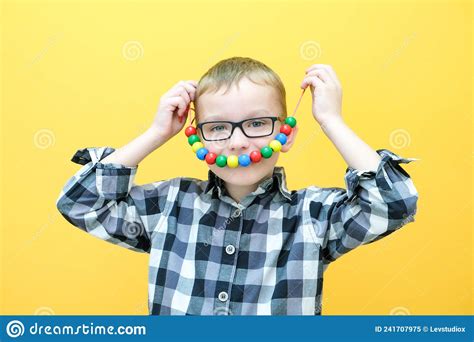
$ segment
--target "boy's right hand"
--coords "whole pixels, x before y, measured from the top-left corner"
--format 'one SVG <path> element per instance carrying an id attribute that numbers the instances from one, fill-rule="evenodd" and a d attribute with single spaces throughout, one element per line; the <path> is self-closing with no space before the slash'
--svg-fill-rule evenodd
<path id="1" fill-rule="evenodd" d="M 196 89 L 198 82 L 193 80 L 189 80 L 187 81 L 180 81 L 161 97 L 157 113 L 152 124 L 152 128 L 166 140 L 168 140 L 181 131 L 186 122 L 190 104 L 194 99 Z"/>

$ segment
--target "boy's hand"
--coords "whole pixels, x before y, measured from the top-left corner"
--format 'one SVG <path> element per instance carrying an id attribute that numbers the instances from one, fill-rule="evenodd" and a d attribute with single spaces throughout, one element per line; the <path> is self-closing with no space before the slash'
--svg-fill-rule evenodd
<path id="1" fill-rule="evenodd" d="M 157 113 L 152 124 L 152 129 L 158 133 L 163 139 L 168 140 L 178 133 L 186 123 L 187 116 L 190 104 L 194 99 L 196 89 L 198 82 L 193 80 L 189 80 L 187 81 L 180 81 L 161 97 Z"/>
<path id="2" fill-rule="evenodd" d="M 330 65 L 320 64 L 315 64 L 306 69 L 306 74 L 300 87 L 303 89 L 309 85 L 312 93 L 312 108 L 313 116 L 320 125 L 324 125 L 328 120 L 337 119 L 342 119 L 341 113 L 342 101 L 342 88 L 340 82 L 333 69 Z"/>

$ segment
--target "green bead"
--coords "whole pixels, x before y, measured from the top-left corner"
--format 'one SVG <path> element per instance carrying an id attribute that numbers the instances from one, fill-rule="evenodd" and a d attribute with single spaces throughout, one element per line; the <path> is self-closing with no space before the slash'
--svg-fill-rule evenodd
<path id="1" fill-rule="evenodd" d="M 295 118 L 293 117 L 288 117 L 285 119 L 285 123 L 289 125 L 289 126 L 293 128 L 295 127 L 297 122 Z"/>
<path id="2" fill-rule="evenodd" d="M 270 146 L 266 146 L 261 149 L 261 153 L 263 157 L 268 159 L 269 158 L 272 156 L 273 151 Z"/>
<path id="3" fill-rule="evenodd" d="M 223 155 L 219 155 L 216 159 L 216 165 L 220 167 L 225 167 L 227 164 L 227 157 Z"/>
<path id="4" fill-rule="evenodd" d="M 191 145 L 195 144 L 193 143 L 200 142 L 200 140 L 199 136 L 195 135 L 192 135 L 188 137 L 188 141 L 189 145 L 193 146 Z"/>

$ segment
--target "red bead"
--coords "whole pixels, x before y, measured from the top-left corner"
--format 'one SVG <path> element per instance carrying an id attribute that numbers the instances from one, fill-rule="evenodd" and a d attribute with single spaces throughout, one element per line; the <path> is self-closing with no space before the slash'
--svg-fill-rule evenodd
<path id="1" fill-rule="evenodd" d="M 281 126 L 280 131 L 282 133 L 288 136 L 289 135 L 291 134 L 292 130 L 291 126 L 287 124 L 285 124 Z"/>
<path id="2" fill-rule="evenodd" d="M 216 160 L 217 156 L 215 153 L 211 152 L 210 152 L 206 155 L 205 159 L 208 164 L 214 164 Z"/>
<path id="3" fill-rule="evenodd" d="M 250 157 L 251 161 L 255 163 L 258 162 L 262 159 L 262 156 L 260 151 L 253 151 L 250 153 Z"/>
<path id="4" fill-rule="evenodd" d="M 196 134 L 196 130 L 195 127 L 191 126 L 188 126 L 185 130 L 185 135 L 188 137 L 192 135 Z"/>

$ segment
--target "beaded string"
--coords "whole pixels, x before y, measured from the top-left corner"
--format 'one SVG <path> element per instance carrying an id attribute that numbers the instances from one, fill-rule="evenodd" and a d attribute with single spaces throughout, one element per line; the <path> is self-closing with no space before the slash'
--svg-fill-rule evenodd
<path id="1" fill-rule="evenodd" d="M 262 158 L 268 159 L 272 156 L 274 152 L 280 152 L 282 146 L 287 142 L 287 138 L 291 133 L 297 122 L 295 118 L 296 112 L 306 89 L 305 87 L 302 92 L 296 105 L 292 116 L 287 117 L 284 124 L 280 127 L 280 131 L 270 143 L 259 150 L 252 151 L 249 155 L 245 154 L 242 154 L 238 156 L 234 155 L 226 156 L 222 154 L 218 155 L 205 148 L 198 135 L 196 128 L 192 124 L 195 119 L 195 110 L 189 106 L 186 109 L 193 110 L 194 116 L 190 122 L 190 124 L 185 130 L 185 134 L 188 138 L 188 142 L 198 159 L 205 161 L 210 165 L 215 164 L 221 168 L 226 167 L 235 168 L 239 166 L 246 167 L 252 163 L 256 163 L 262 160 Z"/>

